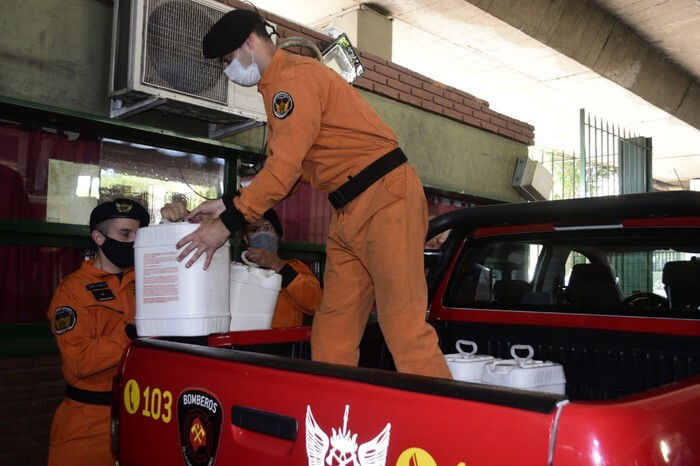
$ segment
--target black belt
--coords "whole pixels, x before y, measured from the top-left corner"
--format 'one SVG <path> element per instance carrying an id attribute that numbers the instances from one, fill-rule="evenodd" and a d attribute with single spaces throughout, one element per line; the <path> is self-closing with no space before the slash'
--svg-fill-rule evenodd
<path id="1" fill-rule="evenodd" d="M 396 148 L 390 152 L 373 162 L 356 175 L 352 177 L 335 191 L 328 194 L 328 199 L 335 209 L 342 208 L 361 194 L 378 180 L 396 168 L 407 162 L 407 158 L 400 148 Z"/>
<path id="2" fill-rule="evenodd" d="M 69 399 L 86 404 L 101 405 L 110 406 L 112 402 L 112 392 L 101 392 L 84 390 L 67 384 L 66 391 L 66 395 Z"/>

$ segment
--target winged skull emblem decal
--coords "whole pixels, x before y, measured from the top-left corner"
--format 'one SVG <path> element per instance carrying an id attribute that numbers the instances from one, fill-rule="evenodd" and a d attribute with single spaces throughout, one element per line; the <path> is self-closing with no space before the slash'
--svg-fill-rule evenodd
<path id="1" fill-rule="evenodd" d="M 330 438 L 317 423 L 309 405 L 307 405 L 306 424 L 306 447 L 309 466 L 385 466 L 390 437 L 391 424 L 387 423 L 383 430 L 374 438 L 358 446 L 357 441 L 357 435 L 348 430 L 349 405 L 345 405 L 345 410 L 342 429 L 331 429 L 332 433 Z"/>

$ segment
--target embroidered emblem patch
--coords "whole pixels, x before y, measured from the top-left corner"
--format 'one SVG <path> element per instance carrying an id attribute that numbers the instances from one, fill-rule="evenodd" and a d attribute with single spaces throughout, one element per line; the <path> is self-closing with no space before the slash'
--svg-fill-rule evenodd
<path id="1" fill-rule="evenodd" d="M 115 201 L 115 205 L 118 212 L 122 213 L 126 213 L 130 212 L 134 204 L 130 201 L 126 200 L 124 201 Z"/>
<path id="2" fill-rule="evenodd" d="M 55 311 L 54 326 L 54 331 L 56 335 L 61 335 L 73 329 L 77 322 L 77 316 L 75 311 L 71 308 L 67 306 L 58 307 Z"/>
<path id="3" fill-rule="evenodd" d="M 291 114 L 294 108 L 294 102 L 290 94 L 286 92 L 282 91 L 274 95 L 272 105 L 273 112 L 276 118 L 283 119 Z"/>

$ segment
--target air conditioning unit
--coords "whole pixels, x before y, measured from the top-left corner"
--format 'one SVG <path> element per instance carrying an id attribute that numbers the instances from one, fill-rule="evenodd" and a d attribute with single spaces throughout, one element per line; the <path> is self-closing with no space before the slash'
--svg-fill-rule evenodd
<path id="1" fill-rule="evenodd" d="M 266 119 L 262 98 L 255 87 L 242 87 L 225 78 L 222 64 L 217 60 L 204 58 L 202 54 L 202 39 L 213 24 L 232 8 L 212 0 L 115 0 L 110 85 L 111 117 L 122 118 L 156 107 L 170 113 L 201 119 L 210 122 L 210 134 L 213 138 L 225 128 L 227 134 L 262 124 Z"/>
<path id="2" fill-rule="evenodd" d="M 531 159 L 526 156 L 519 156 L 517 160 L 512 183 L 513 188 L 524 198 L 528 200 L 546 200 L 550 197 L 553 185 L 553 179 L 552 175 L 542 164 Z"/>

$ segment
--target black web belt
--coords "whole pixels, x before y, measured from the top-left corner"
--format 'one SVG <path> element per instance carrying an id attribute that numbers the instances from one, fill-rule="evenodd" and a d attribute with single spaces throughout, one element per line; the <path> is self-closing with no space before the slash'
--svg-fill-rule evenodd
<path id="1" fill-rule="evenodd" d="M 373 162 L 356 175 L 352 177 L 335 191 L 329 194 L 328 198 L 330 202 L 335 209 L 339 209 L 343 207 L 360 195 L 368 188 L 381 178 L 396 168 L 407 162 L 407 158 L 400 148 L 396 148 L 390 152 Z"/>
<path id="2" fill-rule="evenodd" d="M 66 391 L 66 396 L 70 399 L 79 402 L 87 404 L 110 406 L 112 401 L 112 392 L 101 392 L 84 390 L 67 384 Z"/>

